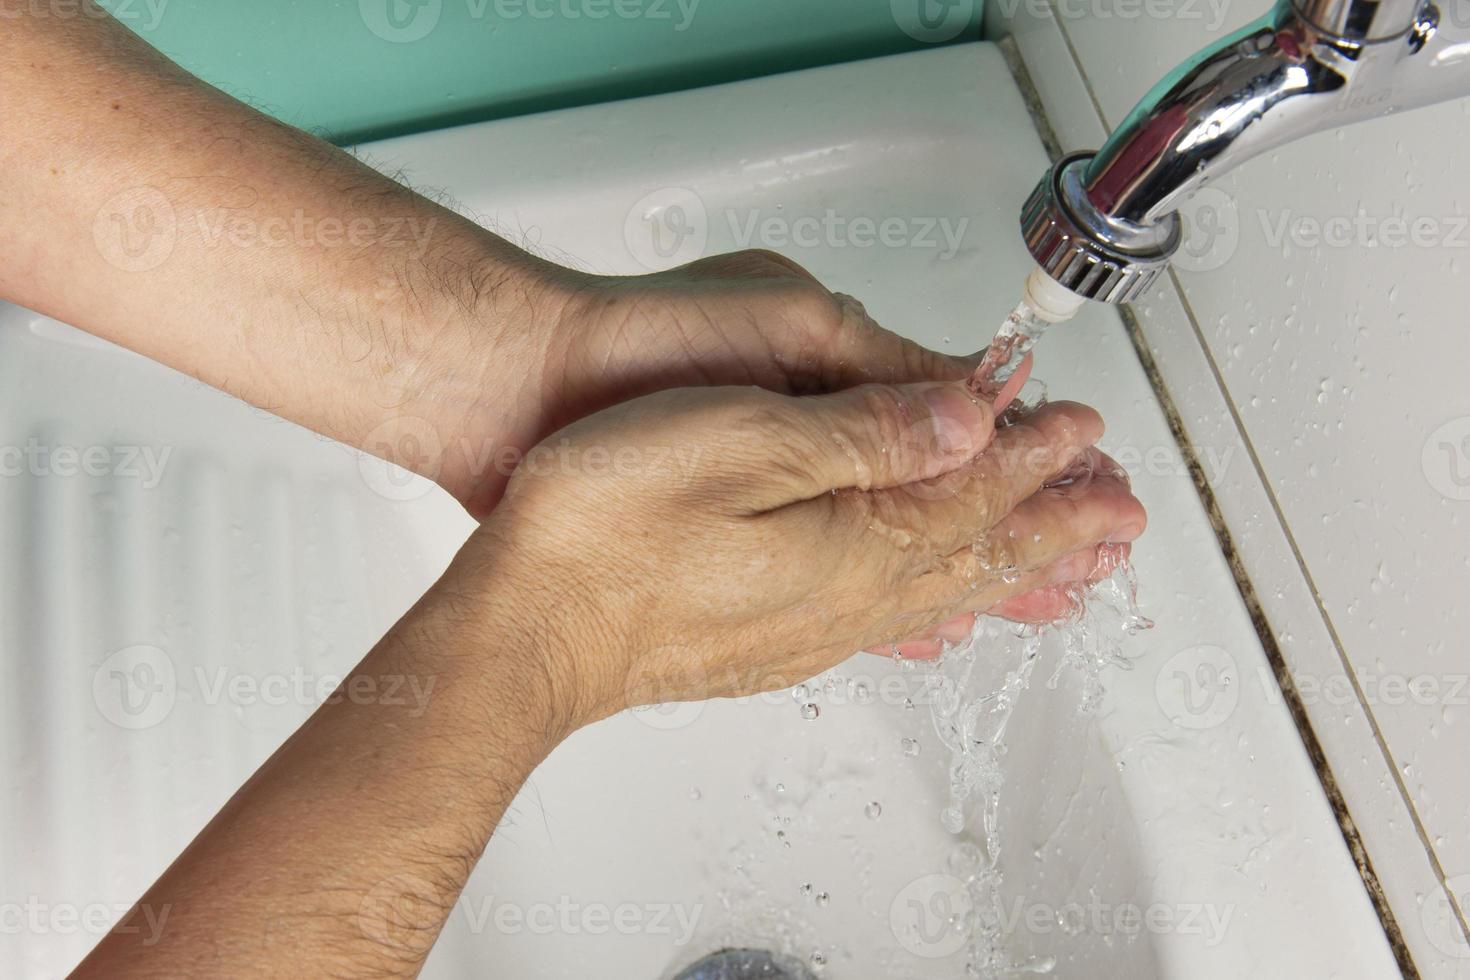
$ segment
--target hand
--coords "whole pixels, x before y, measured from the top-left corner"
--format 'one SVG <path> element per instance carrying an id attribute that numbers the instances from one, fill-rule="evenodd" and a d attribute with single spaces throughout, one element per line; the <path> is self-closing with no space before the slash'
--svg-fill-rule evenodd
<path id="1" fill-rule="evenodd" d="M 989 408 L 954 382 L 861 386 L 825 396 L 790 397 L 751 388 L 677 389 L 642 398 L 570 425 L 518 470 L 502 503 L 461 552 L 456 582 L 485 584 L 464 599 L 500 637 L 511 630 L 530 670 L 545 672 L 548 700 L 566 731 L 635 704 L 746 694 L 796 684 L 862 649 L 896 642 L 964 613 L 988 610 L 1034 589 L 1084 578 L 1098 566 L 1100 543 L 1129 541 L 1143 531 L 1146 515 L 1122 478 L 1108 467 L 1069 487 L 1045 489 L 1046 484 L 1095 458 L 1088 450 L 1103 431 L 1097 413 L 1079 404 L 1055 403 L 996 433 Z"/>
<path id="2" fill-rule="evenodd" d="M 667 272 L 635 277 L 592 277 L 548 267 L 540 273 L 549 284 L 535 290 L 532 306 L 548 336 L 521 373 L 524 380 L 513 425 L 504 425 L 504 406 L 488 401 L 480 412 L 470 413 L 456 445 L 511 447 L 510 460 L 562 426 L 620 402 L 670 388 L 717 385 L 750 385 L 785 394 L 827 393 L 869 382 L 899 383 L 924 380 L 957 380 L 972 374 L 979 356 L 957 357 L 937 353 L 879 327 L 856 300 L 830 292 L 794 261 L 772 252 L 746 251 L 707 258 Z M 447 459 L 437 478 L 477 516 L 485 517 L 499 498 L 511 468 L 483 465 L 495 455 L 483 449 Z M 443 372 L 463 371 L 464 365 L 450 364 Z M 484 357 L 505 356 L 487 348 Z"/>

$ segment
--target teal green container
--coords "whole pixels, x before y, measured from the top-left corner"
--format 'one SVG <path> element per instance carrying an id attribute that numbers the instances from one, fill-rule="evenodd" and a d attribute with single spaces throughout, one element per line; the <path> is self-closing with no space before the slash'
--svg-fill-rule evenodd
<path id="1" fill-rule="evenodd" d="M 980 37 L 981 0 L 249 0 L 101 0 L 115 16 L 191 72 L 285 121 L 343 144 L 477 120 L 675 90 Z"/>

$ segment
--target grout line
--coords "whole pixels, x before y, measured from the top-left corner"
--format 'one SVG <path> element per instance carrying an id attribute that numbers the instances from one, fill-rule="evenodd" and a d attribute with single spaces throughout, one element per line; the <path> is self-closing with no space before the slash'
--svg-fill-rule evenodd
<path id="1" fill-rule="evenodd" d="M 1110 123 L 1088 73 L 1084 69 L 1081 57 L 1074 44 L 1066 27 L 1064 19 L 1057 14 L 1054 0 L 1047 0 L 1047 7 L 1069 54 L 1073 61 L 1075 68 L 1097 116 L 1106 133 L 1111 133 L 1114 128 Z"/>
<path id="2" fill-rule="evenodd" d="M 1060 159 L 1064 151 L 1060 140 L 1046 115 L 1043 103 L 1014 38 L 1009 36 L 1000 40 L 997 45 L 1019 89 L 1023 103 L 1031 118 L 1050 161 L 1054 163 Z"/>
<path id="3" fill-rule="evenodd" d="M 1336 816 L 1344 838 L 1405 977 L 1420 977 L 1334 774 L 1324 752 L 1251 579 L 1246 570 L 1172 398 L 1132 311 L 1124 308 L 1118 311 L 1177 441 L 1189 462 L 1196 486 L 1289 709 Z M 1458 912 L 1460 925 L 1470 943 L 1470 923 L 1448 886 L 1446 875 L 1392 755 L 1298 545 L 1205 338 L 1197 316 L 1172 266 L 1169 275 L 1195 336 L 1309 591 L 1383 756 L 1436 876 Z M 1063 20 L 1057 14 L 1052 0 L 1047 5 L 1104 131 L 1113 131 Z M 1015 60 L 1022 67 L 1015 77 L 1033 110 L 1044 141 L 1059 145 L 1018 53 Z"/>
<path id="4" fill-rule="evenodd" d="M 1447 876 L 1379 723 L 1348 656 L 1340 636 L 1321 596 L 1315 581 L 1254 446 L 1248 436 L 1236 403 L 1230 395 L 1222 374 L 1205 338 L 1196 313 L 1172 266 L 1169 275 L 1216 384 L 1224 399 L 1233 423 L 1239 432 L 1250 460 L 1300 573 L 1304 580 L 1343 669 L 1364 712 L 1374 739 L 1392 776 L 1395 785 L 1408 810 L 1416 834 L 1424 847 L 1438 881 L 1455 906 L 1462 931 L 1470 943 L 1470 928 L 1447 881 Z M 1323 778 L 1335 780 L 1328 767 Z M 1292 697 L 1296 697 L 1294 679 Z"/>
<path id="5" fill-rule="evenodd" d="M 1172 431 L 1188 463 L 1195 486 L 1282 695 L 1347 847 L 1405 980 L 1421 978 L 1335 775 L 1310 718 L 1265 610 L 1185 427 L 1183 419 L 1148 346 L 1137 318 L 1130 308 L 1118 312 Z M 1240 436 L 1260 480 L 1266 482 L 1254 449 L 1242 430 Z M 1194 313 L 1181 293 L 1180 298 L 1192 327 L 1198 331 Z M 1235 425 L 1241 427 L 1228 393 L 1225 398 Z M 1349 669 L 1348 676 L 1361 703 L 1362 694 L 1355 677 Z M 1386 746 L 1378 739 L 1380 750 L 1387 754 Z M 1385 759 L 1392 770 L 1392 759 Z"/>

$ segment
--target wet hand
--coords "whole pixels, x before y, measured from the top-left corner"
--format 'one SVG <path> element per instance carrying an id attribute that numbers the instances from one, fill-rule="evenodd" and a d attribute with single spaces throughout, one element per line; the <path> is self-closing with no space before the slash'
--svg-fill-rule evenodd
<path id="1" fill-rule="evenodd" d="M 1100 418 L 1086 406 L 1056 402 L 997 433 L 989 407 L 970 398 L 962 383 L 866 385 L 823 396 L 794 397 L 752 388 L 679 389 L 657 393 L 583 419 L 549 439 L 512 478 L 505 499 L 457 558 L 455 576 L 488 629 L 515 634 L 528 671 L 546 678 L 547 693 L 567 731 L 635 704 L 746 694 L 793 685 L 860 651 L 899 642 L 968 613 L 993 610 L 1022 595 L 1089 574 L 1099 564 L 1099 545 L 1127 542 L 1142 532 L 1146 515 L 1125 481 L 1109 467 L 1091 467 L 1090 478 L 1046 489 L 1078 468 L 1103 430 Z"/>
<path id="2" fill-rule="evenodd" d="M 524 449 L 572 421 L 623 401 L 669 388 L 721 385 L 752 385 L 783 394 L 829 393 L 864 383 L 962 379 L 972 373 L 978 357 L 954 357 L 934 352 L 879 326 L 855 299 L 832 293 L 795 262 L 770 251 L 747 251 L 711 257 L 667 272 L 633 277 L 588 276 L 556 268 L 533 306 L 556 314 L 539 318 L 550 323 L 526 373 L 512 431 L 500 438 Z M 450 489 L 479 517 L 489 512 L 503 488 L 507 473 L 493 470 L 466 473 L 447 471 Z M 481 418 L 470 416 L 466 444 L 485 444 L 491 426 L 500 426 L 504 406 L 489 405 Z"/>

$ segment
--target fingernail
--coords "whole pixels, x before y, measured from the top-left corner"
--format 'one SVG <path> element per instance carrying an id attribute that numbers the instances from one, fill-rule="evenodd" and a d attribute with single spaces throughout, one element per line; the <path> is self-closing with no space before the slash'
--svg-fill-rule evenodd
<path id="1" fill-rule="evenodd" d="M 1125 524 L 1113 532 L 1105 539 L 1105 543 L 1123 543 L 1133 541 L 1143 533 L 1144 525 L 1140 522 L 1133 521 Z"/>
<path id="2" fill-rule="evenodd" d="M 934 630 L 933 637 L 953 644 L 968 639 L 973 628 L 974 616 L 967 614 L 958 616 L 944 622 Z"/>
<path id="3" fill-rule="evenodd" d="M 1052 566 L 1048 579 L 1049 585 L 1061 585 L 1073 583 L 1084 579 L 1092 569 L 1095 562 L 1094 554 L 1078 552 L 1057 561 Z"/>
<path id="4" fill-rule="evenodd" d="M 945 456 L 962 456 L 970 454 L 974 448 L 974 440 L 971 434 L 979 423 L 979 417 L 983 415 L 983 409 L 976 405 L 962 389 L 952 385 L 937 385 L 923 391 L 923 399 L 930 412 L 930 422 L 938 451 Z"/>

